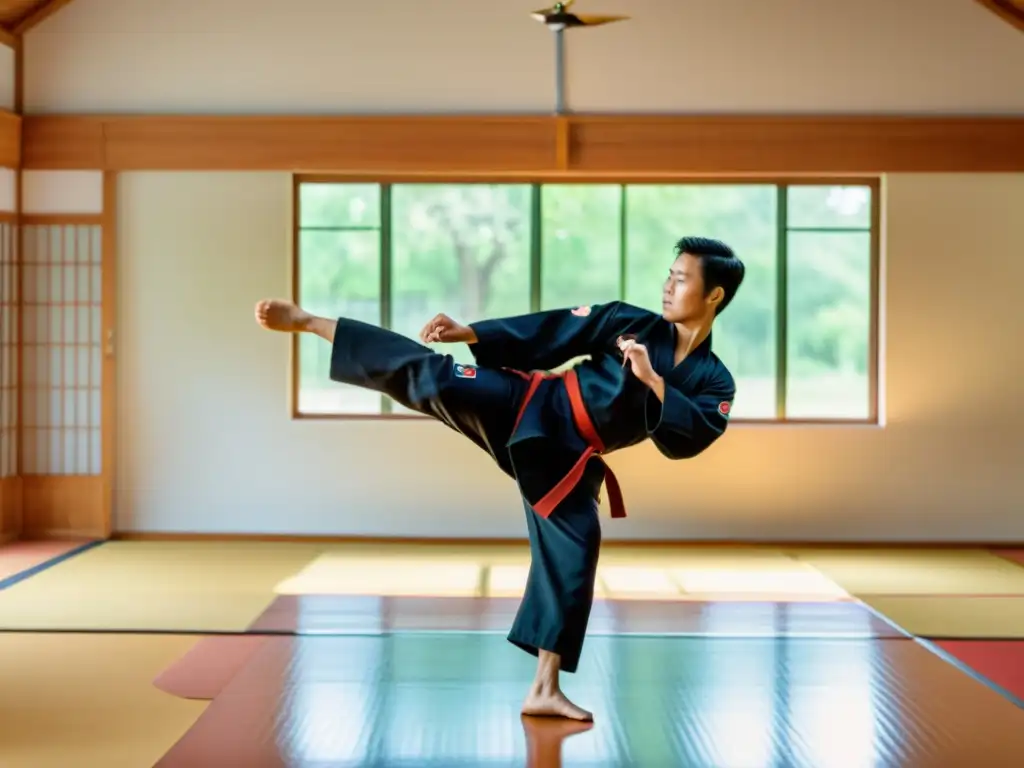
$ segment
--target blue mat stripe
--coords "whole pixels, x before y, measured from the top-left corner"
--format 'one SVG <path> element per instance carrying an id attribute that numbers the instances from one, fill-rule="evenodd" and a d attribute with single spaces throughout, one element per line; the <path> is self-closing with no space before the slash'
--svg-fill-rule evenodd
<path id="1" fill-rule="evenodd" d="M 4 579 L 0 580 L 0 590 L 6 589 L 73 557 L 95 547 L 105 543 L 103 539 L 95 541 L 89 542 L 82 545 L 51 559 L 25 570 Z"/>

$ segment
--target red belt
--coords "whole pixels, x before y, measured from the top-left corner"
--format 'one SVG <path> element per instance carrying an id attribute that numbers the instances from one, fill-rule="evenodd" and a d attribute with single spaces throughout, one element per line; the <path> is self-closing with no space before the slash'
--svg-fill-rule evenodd
<path id="1" fill-rule="evenodd" d="M 512 371 L 530 382 L 519 409 L 513 432 L 517 429 L 529 402 L 536 392 L 542 381 L 561 377 L 565 382 L 575 426 L 589 445 L 571 469 L 533 508 L 542 517 L 547 518 L 575 487 L 583 476 L 587 461 L 597 455 L 605 470 L 604 482 L 607 488 L 612 518 L 626 518 L 625 507 L 619 484 L 614 474 L 600 455 L 605 449 L 585 406 L 576 371 L 571 369 L 562 375 L 537 372 L 527 374 L 520 371 Z"/>

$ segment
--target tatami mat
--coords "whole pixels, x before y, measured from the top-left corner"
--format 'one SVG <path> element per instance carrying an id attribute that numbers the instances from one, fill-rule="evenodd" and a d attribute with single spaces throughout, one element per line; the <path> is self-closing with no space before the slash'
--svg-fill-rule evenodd
<path id="1" fill-rule="evenodd" d="M 616 547 L 608 549 L 612 556 L 602 558 L 594 593 L 599 597 L 639 600 L 747 599 L 797 599 L 828 600 L 845 598 L 845 592 L 810 566 L 776 554 L 738 549 L 726 553 L 707 548 L 656 550 L 650 553 Z M 454 557 L 423 547 L 417 551 L 379 553 L 369 548 L 363 551 L 328 551 L 318 557 L 299 573 L 277 585 L 276 592 L 289 595 L 361 595 L 463 597 L 517 597 L 523 595 L 529 571 L 528 552 L 476 550 L 475 557 Z"/>
<path id="2" fill-rule="evenodd" d="M 520 598 L 525 592 L 530 570 L 529 564 L 506 565 L 492 565 L 489 569 L 483 597 L 506 598 Z M 608 594 L 601 580 L 599 578 L 594 585 L 594 593 L 596 598 L 601 599 L 606 598 Z"/>
<path id="3" fill-rule="evenodd" d="M 195 637 L 122 635 L 28 634 L 9 633 L 0 635 L 0 768 L 138 768 L 152 765 L 188 731 L 209 703 L 190 701 L 159 691 L 152 683 L 154 677 L 193 646 Z"/>
<path id="4" fill-rule="evenodd" d="M 319 557 L 296 575 L 277 585 L 276 590 L 279 594 L 315 595 L 322 594 L 356 595 L 457 596 L 479 596 L 481 591 L 482 563 L 450 561 L 432 558 L 412 559 L 356 557 L 333 553 L 327 553 Z"/>
<path id="5" fill-rule="evenodd" d="M 992 553 L 998 556 L 1022 566 L 1024 566 L 1024 549 L 1018 548 L 1001 548 L 992 550 Z"/>
<path id="6" fill-rule="evenodd" d="M 77 541 L 21 541 L 0 545 L 0 588 L 7 586 L 9 581 L 17 581 L 18 577 L 42 566 L 54 559 L 65 555 L 87 544 L 85 540 Z"/>
<path id="7" fill-rule="evenodd" d="M 246 543 L 236 542 L 194 543 L 108 542 L 58 564 L 0 592 L 0 630 L 128 630 L 218 632 L 244 630 L 273 601 L 275 585 L 299 571 L 321 551 L 313 545 L 290 543 Z"/>
<path id="8" fill-rule="evenodd" d="M 668 568 L 645 567 L 641 565 L 609 565 L 598 568 L 598 578 L 608 595 L 616 599 L 663 600 L 683 599 L 683 595 L 677 583 L 672 579 Z"/>
<path id="9" fill-rule="evenodd" d="M 906 631 L 924 638 L 1004 639 L 1024 638 L 1024 597 L 1012 596 L 969 596 L 859 595 L 860 600 Z"/>
<path id="10" fill-rule="evenodd" d="M 989 552 L 977 549 L 919 550 L 877 549 L 860 548 L 847 550 L 806 550 L 792 552 L 797 559 L 811 565 L 848 592 L 856 596 L 869 595 L 1024 595 L 1024 568 Z"/>
<path id="11" fill-rule="evenodd" d="M 451 544 L 367 543 L 326 544 L 229 542 L 109 542 L 73 557 L 0 592 L 0 629 L 9 630 L 243 632 L 278 595 L 371 595 L 457 597 L 518 597 L 523 594 L 529 569 L 529 546 L 525 543 L 489 546 Z M 831 600 L 844 598 L 844 591 L 811 567 L 768 547 L 662 547 L 618 545 L 604 548 L 595 591 L 598 598 L 637 600 Z"/>

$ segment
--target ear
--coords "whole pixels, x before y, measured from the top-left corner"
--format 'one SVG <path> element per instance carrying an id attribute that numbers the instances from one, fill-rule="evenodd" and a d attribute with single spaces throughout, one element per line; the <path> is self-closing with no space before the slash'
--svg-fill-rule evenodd
<path id="1" fill-rule="evenodd" d="M 708 294 L 707 301 L 710 306 L 717 306 L 724 298 L 724 289 L 720 286 L 715 288 Z"/>

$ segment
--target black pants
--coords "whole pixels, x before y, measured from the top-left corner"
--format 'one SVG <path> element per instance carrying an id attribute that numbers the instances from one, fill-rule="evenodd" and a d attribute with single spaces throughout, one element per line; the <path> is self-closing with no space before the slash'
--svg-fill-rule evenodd
<path id="1" fill-rule="evenodd" d="M 516 478 L 506 447 L 528 384 L 524 379 L 507 371 L 473 367 L 468 370 L 455 362 L 450 355 L 439 354 L 416 341 L 384 329 L 344 318 L 338 320 L 332 353 L 330 379 L 383 393 L 410 409 L 434 418 L 467 437 L 490 455 L 506 475 Z M 604 470 L 598 462 L 591 462 L 582 481 L 547 519 L 536 514 L 524 499 L 531 550 L 531 564 L 525 594 L 508 637 L 512 643 L 534 656 L 542 649 L 560 654 L 562 671 L 576 672 L 592 607 L 601 536 L 598 501 Z M 546 382 L 535 397 L 551 399 L 558 413 L 568 414 L 567 399 L 560 381 Z M 564 458 L 538 452 L 537 462 L 572 461 L 568 445 Z M 577 442 L 583 439 L 570 433 L 571 423 L 566 425 L 567 434 Z"/>

